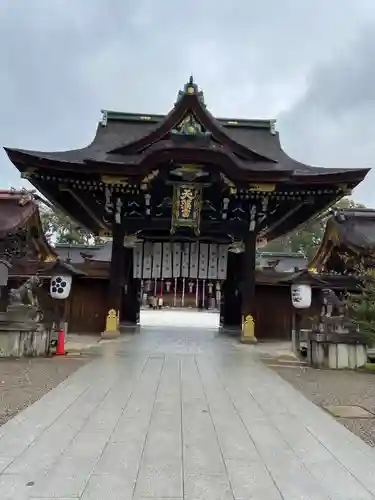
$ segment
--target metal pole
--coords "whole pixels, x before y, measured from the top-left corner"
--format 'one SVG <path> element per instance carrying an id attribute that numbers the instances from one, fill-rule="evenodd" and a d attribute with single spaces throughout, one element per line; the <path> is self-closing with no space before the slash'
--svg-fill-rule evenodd
<path id="1" fill-rule="evenodd" d="M 199 282 L 198 277 L 196 281 L 196 286 L 195 301 L 196 306 L 198 309 L 198 296 L 199 292 L 198 288 Z"/>
<path id="2" fill-rule="evenodd" d="M 182 293 L 181 306 L 184 307 L 185 291 L 185 278 L 183 278 L 182 281 Z"/>
<path id="3" fill-rule="evenodd" d="M 174 283 L 174 297 L 173 306 L 176 307 L 176 302 L 177 286 L 177 278 L 175 278 Z"/>

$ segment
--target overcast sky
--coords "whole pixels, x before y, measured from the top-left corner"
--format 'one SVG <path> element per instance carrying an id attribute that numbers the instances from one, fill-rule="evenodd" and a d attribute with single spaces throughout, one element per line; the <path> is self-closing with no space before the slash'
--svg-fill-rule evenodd
<path id="1" fill-rule="evenodd" d="M 366 167 L 375 165 L 375 0 L 192 0 L 185 2 L 160 0 L 0 0 L 0 145 L 45 151 L 69 149 L 84 146 L 91 141 L 102 109 L 147 113 L 167 113 L 174 103 L 177 92 L 192 74 L 204 93 L 210 112 L 218 116 L 252 118 L 277 118 L 283 146 L 287 153 L 301 161 L 326 167 Z M 18 172 L 1 151 L 0 156 L 0 187 L 21 186 Z M 354 193 L 356 200 L 375 208 L 375 169 Z"/>

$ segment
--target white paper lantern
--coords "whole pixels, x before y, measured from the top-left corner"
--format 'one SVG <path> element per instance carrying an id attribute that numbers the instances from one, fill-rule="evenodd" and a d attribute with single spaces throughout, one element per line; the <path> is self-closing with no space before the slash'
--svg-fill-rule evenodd
<path id="1" fill-rule="evenodd" d="M 61 275 L 56 275 L 51 278 L 50 287 L 50 294 L 53 299 L 64 299 L 68 298 L 71 290 L 72 280 L 72 275 Z"/>
<path id="2" fill-rule="evenodd" d="M 308 309 L 311 305 L 312 293 L 311 286 L 306 284 L 292 284 L 291 289 L 291 297 L 293 306 L 298 309 Z"/>

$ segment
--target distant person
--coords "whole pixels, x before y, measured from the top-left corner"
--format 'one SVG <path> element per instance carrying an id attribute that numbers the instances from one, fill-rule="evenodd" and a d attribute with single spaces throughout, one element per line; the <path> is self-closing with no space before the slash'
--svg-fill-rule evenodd
<path id="1" fill-rule="evenodd" d="M 163 305 L 163 297 L 161 296 L 159 296 L 157 300 L 158 308 L 160 310 L 162 309 Z"/>

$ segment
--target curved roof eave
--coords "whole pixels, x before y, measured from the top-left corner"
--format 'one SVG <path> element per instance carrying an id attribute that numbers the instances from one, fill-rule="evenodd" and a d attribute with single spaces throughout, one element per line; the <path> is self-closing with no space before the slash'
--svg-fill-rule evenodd
<path id="1" fill-rule="evenodd" d="M 322 241 L 315 255 L 310 262 L 309 267 L 314 267 L 327 261 L 332 253 L 339 247 L 345 248 L 354 253 L 359 254 L 373 255 L 375 248 L 375 211 L 370 209 L 344 209 L 339 211 L 328 219 Z M 365 225 L 362 232 L 357 230 L 363 224 Z M 345 217 L 341 221 L 339 217 Z"/>
<path id="2" fill-rule="evenodd" d="M 323 238 L 314 256 L 311 260 L 308 265 L 308 269 L 316 268 L 316 266 L 320 264 L 328 258 L 331 253 L 333 249 L 332 245 L 329 243 L 333 243 L 332 238 L 332 234 L 334 230 L 335 225 L 334 220 L 334 216 L 328 219 L 324 233 Z"/>
<path id="3" fill-rule="evenodd" d="M 176 146 L 174 151 L 182 155 L 188 155 L 198 151 L 202 153 L 213 155 L 221 155 L 234 164 L 243 172 L 259 172 L 281 174 L 288 174 L 287 178 L 298 183 L 350 183 L 356 185 L 365 178 L 370 169 L 348 168 L 341 169 L 310 166 L 296 161 L 288 157 L 289 161 L 285 165 L 282 161 L 277 167 L 274 163 L 262 162 L 243 162 L 233 154 L 226 151 L 221 151 L 199 148 L 180 148 Z M 48 153 L 18 149 L 4 148 L 9 158 L 21 172 L 31 167 L 49 168 L 53 162 L 55 169 L 60 165 L 63 170 L 73 170 L 77 172 L 76 167 L 81 168 L 81 173 L 85 173 L 85 167 L 91 164 L 107 164 L 114 167 L 135 166 L 141 165 L 149 156 L 166 151 L 173 155 L 173 149 L 154 151 L 140 155 L 132 155 L 128 157 L 123 157 L 119 155 L 109 155 L 113 158 L 110 161 L 107 155 L 93 155 L 89 148 L 62 152 L 54 152 Z M 87 153 L 91 153 L 88 157 Z"/>

